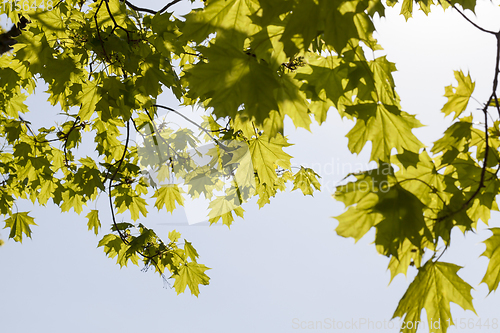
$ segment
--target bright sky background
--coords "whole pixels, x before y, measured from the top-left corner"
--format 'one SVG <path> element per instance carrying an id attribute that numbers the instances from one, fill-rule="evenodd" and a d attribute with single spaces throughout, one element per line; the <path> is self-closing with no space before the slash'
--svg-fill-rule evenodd
<path id="1" fill-rule="evenodd" d="M 198 299 L 188 293 L 177 296 L 175 290 L 164 287 L 163 280 L 151 271 L 146 273 L 136 266 L 121 269 L 96 246 L 99 238 L 87 230 L 85 212 L 80 216 L 70 212 L 62 214 L 53 204 L 41 209 L 19 201 L 19 211 L 31 210 L 38 226 L 33 227 L 33 240 L 27 239 L 21 245 L 10 240 L 0 249 L 0 331 L 13 333 L 166 332 L 184 333 L 209 332 L 303 332 L 298 327 L 312 321 L 341 322 L 367 320 L 381 323 L 390 320 L 399 300 L 415 275 L 415 269 L 410 269 L 408 280 L 400 274 L 389 287 L 390 274 L 386 269 L 389 260 L 375 252 L 373 231 L 356 244 L 350 239 L 340 238 L 334 231 L 337 221 L 330 217 L 342 214 L 344 206 L 331 198 L 335 187 L 347 173 L 367 167 L 369 146 L 358 157 L 348 153 L 345 135 L 354 123 L 340 118 L 333 109 L 323 127 L 313 126 L 312 133 L 287 126 L 286 133 L 295 145 L 286 151 L 294 157 L 293 164 L 314 167 L 322 177 L 323 191 L 307 198 L 298 192 L 281 193 L 260 211 L 254 200 L 244 205 L 245 219 L 237 219 L 229 231 L 225 226 L 188 225 L 181 210 L 172 216 L 166 212 L 156 214 L 151 206 L 148 218 L 140 220 L 164 237 L 174 227 L 201 253 L 200 262 L 212 268 L 208 273 L 211 278 L 210 285 L 201 287 Z M 394 75 L 404 110 L 417 116 L 427 127 L 414 131 L 429 146 L 452 121 L 444 118 L 440 111 L 446 100 L 443 96 L 445 86 L 454 83 L 453 70 L 469 71 L 476 82 L 475 98 L 483 102 L 489 93 L 494 72 L 495 38 L 478 31 L 455 12 L 435 8 L 429 18 L 420 12 L 406 24 L 398 9 L 387 10 L 386 18 L 377 21 L 378 37 L 390 61 L 395 62 L 399 71 Z M 478 285 L 486 269 L 487 258 L 478 258 L 486 247 L 480 242 L 491 235 L 481 223 L 478 235 L 469 234 L 466 238 L 455 232 L 452 247 L 441 259 L 466 267 L 459 274 L 473 286 L 474 305 L 482 321 L 499 319 L 500 297 L 494 294 L 487 297 L 486 284 Z M 500 29 L 500 8 L 482 0 L 477 10 L 477 20 L 482 26 L 495 30 Z M 32 123 L 47 121 L 47 115 L 58 111 L 43 102 L 47 97 L 40 92 L 30 103 Z M 110 223 L 109 208 L 103 194 L 97 204 L 105 233 Z M 476 318 L 474 314 L 451 305 L 456 324 L 462 319 Z M 369 329 L 365 327 L 358 332 L 398 332 L 398 329 Z M 177 106 L 174 100 L 166 96 L 158 102 L 173 107 Z M 161 9 L 162 1 L 149 1 L 147 6 Z M 499 214 L 494 214 L 490 226 L 499 226 Z M 472 101 L 469 109 L 476 114 L 479 104 Z M 449 332 L 470 332 L 452 327 Z M 9 232 L 0 231 L 5 241 Z"/>

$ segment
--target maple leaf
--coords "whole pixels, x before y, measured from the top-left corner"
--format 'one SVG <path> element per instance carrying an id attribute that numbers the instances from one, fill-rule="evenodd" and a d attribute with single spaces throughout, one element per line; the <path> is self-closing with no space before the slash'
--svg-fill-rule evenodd
<path id="1" fill-rule="evenodd" d="M 181 194 L 183 192 L 181 188 L 174 184 L 175 185 L 168 185 L 162 186 L 156 190 L 153 196 L 156 200 L 155 205 L 159 211 L 164 205 L 167 211 L 172 213 L 176 207 L 176 203 L 182 206 L 183 204 L 183 198 Z"/>
<path id="2" fill-rule="evenodd" d="M 97 236 L 98 232 L 98 231 L 101 226 L 101 224 L 98 215 L 98 210 L 91 210 L 87 215 L 88 221 L 87 226 L 88 224 L 88 229 L 89 231 L 93 229 L 94 229 L 94 232 Z"/>
<path id="3" fill-rule="evenodd" d="M 99 90 L 99 83 L 95 80 L 89 82 L 83 86 L 81 93 L 78 97 L 79 104 L 81 102 L 81 107 L 79 113 L 80 118 L 84 121 L 89 120 L 92 116 L 96 108 L 97 103 L 101 98 Z"/>
<path id="4" fill-rule="evenodd" d="M 472 0 L 450 0 L 451 2 L 451 4 L 458 4 L 462 6 L 462 8 L 471 10 L 473 13 L 475 10 L 476 1 Z M 439 2 L 441 5 L 442 3 L 443 8 L 447 8 L 449 5 L 447 1 Z"/>
<path id="5" fill-rule="evenodd" d="M 259 62 L 256 58 L 229 45 L 222 46 L 215 42 L 203 50 L 204 57 L 208 58 L 208 63 L 200 62 L 185 72 L 184 80 L 188 83 L 189 89 L 188 96 L 194 100 L 200 98 L 207 101 L 207 107 L 214 107 L 213 114 L 221 118 L 228 116 L 233 117 L 240 113 L 248 115 L 259 125 L 263 123 L 271 111 L 280 109 L 275 97 L 275 91 L 285 88 L 278 81 L 277 73 L 264 63 Z M 243 111 L 239 106 L 244 106 Z"/>
<path id="6" fill-rule="evenodd" d="M 395 155 L 392 160 L 396 165 L 400 166 L 400 171 L 396 172 L 396 177 L 403 188 L 417 197 L 425 205 L 429 208 L 442 209 L 443 201 L 448 198 L 442 194 L 446 187 L 444 175 L 438 172 L 434 162 L 429 156 L 425 149 L 422 153 L 418 154 L 406 151 L 402 154 Z M 414 155 L 415 160 L 406 165 L 405 159 L 409 154 Z"/>
<path id="7" fill-rule="evenodd" d="M 182 30 L 184 38 L 195 41 L 199 43 L 206 39 L 211 33 L 216 32 L 219 38 L 222 38 L 237 47 L 242 47 L 245 39 L 249 36 L 258 31 L 258 27 L 253 24 L 249 16 L 253 14 L 260 7 L 258 2 L 253 0 L 207 0 L 204 8 L 195 10 L 185 16 L 186 23 Z"/>
<path id="8" fill-rule="evenodd" d="M 193 262 L 197 262 L 196 261 L 199 256 L 196 250 L 192 245 L 193 244 L 189 242 L 184 239 L 184 251 L 187 257 L 188 256 Z"/>
<path id="9" fill-rule="evenodd" d="M 118 213 L 122 213 L 128 210 L 131 214 L 131 218 L 135 221 L 139 218 L 139 214 L 140 212 L 143 216 L 147 216 L 147 211 L 146 206 L 147 204 L 144 198 L 136 194 L 124 192 L 120 193 L 120 195 L 118 191 L 115 201 L 116 208 Z"/>
<path id="10" fill-rule="evenodd" d="M 374 226 L 382 220 L 382 216 L 376 213 L 373 209 L 378 201 L 377 196 L 373 193 L 365 197 L 365 199 L 354 207 L 349 207 L 347 211 L 340 215 L 335 217 L 339 222 L 339 224 L 335 230 L 338 235 L 346 238 L 350 237 L 354 238 L 355 242 L 359 240 Z"/>
<path id="11" fill-rule="evenodd" d="M 379 200 L 374 208 L 374 210 L 383 216 L 382 221 L 376 225 L 377 232 L 376 234 L 375 243 L 380 252 L 385 255 L 398 257 L 399 251 L 405 239 L 408 239 L 417 249 L 421 247 L 423 237 L 427 237 L 431 241 L 433 237 L 425 222 L 423 214 L 424 205 L 421 202 L 415 195 L 396 184 L 390 187 L 387 192 L 381 191 L 378 192 Z"/>
<path id="12" fill-rule="evenodd" d="M 472 116 L 462 118 L 457 122 L 453 123 L 444 133 L 443 137 L 436 141 L 432 147 L 431 152 L 436 154 L 441 152 L 445 153 L 453 149 L 458 149 L 456 150 L 461 151 L 466 148 L 472 137 Z"/>
<path id="13" fill-rule="evenodd" d="M 338 186 L 334 195 L 335 199 L 344 203 L 348 207 L 348 210 L 335 218 L 340 222 L 336 229 L 337 234 L 343 237 L 350 237 L 354 238 L 356 242 L 364 236 L 370 229 L 381 221 L 383 217 L 375 208 L 379 201 L 378 191 L 388 191 L 395 181 L 392 167 L 386 163 L 382 163 L 378 168 L 359 173 L 352 174 L 348 175 L 356 178 L 356 180 L 348 183 L 346 185 Z"/>
<path id="14" fill-rule="evenodd" d="M 399 107 L 399 98 L 395 91 L 395 84 L 391 73 L 396 71 L 396 67 L 394 63 L 388 61 L 386 57 L 382 56 L 368 62 L 371 72 L 373 83 L 377 96 L 378 101 L 379 101 L 386 105 L 393 105 Z"/>
<path id="15" fill-rule="evenodd" d="M 180 266 L 176 275 L 171 276 L 175 278 L 174 287 L 178 295 L 184 291 L 187 285 L 191 291 L 192 295 L 199 296 L 199 284 L 208 285 L 210 279 L 205 273 L 206 270 L 211 269 L 202 264 L 199 264 L 195 262 L 187 262 L 189 263 Z"/>
<path id="16" fill-rule="evenodd" d="M 481 282 L 482 283 L 486 283 L 488 287 L 490 293 L 498 288 L 500 281 L 500 228 L 492 228 L 488 229 L 494 234 L 483 242 L 486 244 L 486 250 L 481 254 L 489 259 L 487 270 Z"/>
<path id="17" fill-rule="evenodd" d="M 295 80 L 293 75 L 282 75 L 278 81 L 280 86 L 276 91 L 276 99 L 279 107 L 280 113 L 288 115 L 296 127 L 301 127 L 310 130 L 311 118 L 309 112 L 309 107 L 305 93 L 300 90 L 300 86 L 297 80 Z M 269 136 L 274 136 L 274 133 L 270 133 Z M 283 121 L 280 121 L 281 124 Z"/>
<path id="18" fill-rule="evenodd" d="M 455 77 L 458 82 L 458 87 L 453 87 L 452 85 L 445 87 L 445 95 L 448 99 L 447 103 L 443 106 L 442 111 L 447 117 L 451 112 L 455 112 L 454 120 L 455 119 L 460 116 L 462 112 L 466 110 L 469 100 L 473 92 L 475 87 L 475 83 L 471 79 L 470 75 L 465 76 L 462 71 L 454 71 Z"/>
<path id="19" fill-rule="evenodd" d="M 446 333 L 450 324 L 454 325 L 451 315 L 450 308 L 450 301 L 460 306 L 465 310 L 470 310 L 475 312 L 472 302 L 471 289 L 473 288 L 456 274 L 461 267 L 450 263 L 434 262 L 429 260 L 424 266 L 420 268 L 417 275 L 399 303 L 393 317 L 399 317 L 408 323 L 410 322 L 415 323 L 420 322 L 421 311 L 425 308 L 429 327 L 433 327 L 433 332 L 439 332 Z M 417 328 L 413 325 L 412 328 L 405 327 L 400 331 L 404 333 L 411 333 L 416 332 Z M 440 322 L 439 327 L 434 327 L 435 320 Z"/>
<path id="20" fill-rule="evenodd" d="M 414 266 L 418 268 L 421 267 L 422 253 L 419 249 L 412 244 L 408 239 L 405 239 L 399 249 L 397 256 L 391 256 L 390 263 L 389 261 L 388 267 L 391 273 L 391 282 L 397 275 L 401 273 L 406 275 L 408 268 L 410 265 Z"/>
<path id="21" fill-rule="evenodd" d="M 263 135 L 250 141 L 249 149 L 252 157 L 252 162 L 255 169 L 256 170 L 262 184 L 267 184 L 268 186 L 272 186 L 277 178 L 276 171 L 276 167 L 280 166 L 286 169 L 290 169 L 290 160 L 291 156 L 283 151 L 283 148 L 291 145 L 287 143 L 285 138 L 279 135 L 273 138 L 269 138 L 267 135 Z"/>
<path id="22" fill-rule="evenodd" d="M 400 14 L 404 15 L 406 21 L 411 17 L 412 17 L 413 10 L 413 6 L 414 0 L 404 0 L 402 4 L 401 10 Z"/>
<path id="23" fill-rule="evenodd" d="M 105 252 L 109 258 L 117 258 L 117 262 L 121 267 L 127 266 L 129 259 L 133 264 L 138 265 L 139 258 L 137 253 L 129 253 L 127 244 L 117 235 L 111 234 L 107 234 L 98 242 L 98 247 L 103 247 Z"/>
<path id="24" fill-rule="evenodd" d="M 12 117 L 18 117 L 19 112 L 25 113 L 29 110 L 28 109 L 27 105 L 24 103 L 28 97 L 24 94 L 18 94 L 13 97 L 7 100 L 5 104 L 4 109 L 3 111 L 8 115 Z"/>
<path id="25" fill-rule="evenodd" d="M 321 8 L 315 0 L 302 0 L 300 1 L 296 1 L 294 6 L 287 18 L 285 29 L 280 40 L 284 45 L 284 49 L 287 55 L 292 56 L 300 51 L 308 48 L 314 38 L 318 35 L 321 28 L 322 21 L 321 18 Z"/>
<path id="26" fill-rule="evenodd" d="M 29 212 L 21 212 L 12 214 L 9 218 L 5 220 L 5 225 L 4 229 L 6 228 L 10 228 L 10 232 L 9 237 L 13 239 L 17 242 L 22 242 L 23 234 L 31 238 L 31 232 L 30 225 L 36 225 L 33 218 L 27 214 Z"/>
<path id="27" fill-rule="evenodd" d="M 340 57 L 332 56 L 322 57 L 315 55 L 308 55 L 306 59 L 308 66 L 305 66 L 298 69 L 295 78 L 299 80 L 304 80 L 316 93 L 319 97 L 323 95 L 329 99 L 336 107 L 340 111 L 344 110 L 343 104 L 346 103 L 345 96 L 345 87 L 349 70 L 342 61 Z"/>
<path id="28" fill-rule="evenodd" d="M 300 189 L 304 195 L 313 195 L 314 189 L 320 190 L 321 185 L 316 178 L 322 178 L 317 174 L 312 170 L 313 169 L 301 167 L 299 171 L 294 175 L 294 186 L 292 190 Z"/>
<path id="29" fill-rule="evenodd" d="M 368 103 L 346 107 L 346 112 L 357 118 L 355 126 L 349 132 L 346 136 L 349 140 L 348 146 L 351 152 L 359 154 L 367 141 L 372 141 L 372 149 L 370 159 L 376 161 L 381 160 L 388 161 L 392 149 L 396 149 L 401 154 L 404 149 L 412 151 L 418 151 L 423 145 L 412 133 L 412 129 L 421 126 L 421 123 L 412 116 L 394 106 L 381 104 Z"/>
<path id="30" fill-rule="evenodd" d="M 237 216 L 242 217 L 244 212 L 243 208 L 239 206 L 240 203 L 233 200 L 228 200 L 227 196 L 222 196 L 210 201 L 209 206 L 210 211 L 208 216 L 210 224 L 219 222 L 218 221 L 222 218 L 223 225 L 227 225 L 229 228 L 233 221 L 234 223 L 234 218 L 232 214 L 233 210 Z"/>

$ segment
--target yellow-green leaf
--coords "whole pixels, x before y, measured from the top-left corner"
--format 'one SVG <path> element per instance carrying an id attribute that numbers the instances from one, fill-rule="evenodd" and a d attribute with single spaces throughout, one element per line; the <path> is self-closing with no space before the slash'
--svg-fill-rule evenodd
<path id="1" fill-rule="evenodd" d="M 462 71 L 455 71 L 454 73 L 455 77 L 458 82 L 458 87 L 453 87 L 452 85 L 445 87 L 445 95 L 448 99 L 447 103 L 443 106 L 442 111 L 446 116 L 453 112 L 455 112 L 454 120 L 455 119 L 460 116 L 462 112 L 466 110 L 469 100 L 473 92 L 475 87 L 475 83 L 471 81 L 470 73 L 466 77 Z"/>
<path id="2" fill-rule="evenodd" d="M 187 285 L 193 295 L 198 296 L 199 294 L 199 285 L 208 285 L 210 279 L 205 273 L 206 270 L 211 269 L 202 264 L 199 264 L 195 262 L 190 262 L 179 267 L 177 275 L 172 276 L 175 278 L 174 287 L 178 295 L 184 291 Z"/>
<path id="3" fill-rule="evenodd" d="M 498 288 L 500 281 L 500 228 L 490 228 L 489 230 L 493 232 L 492 236 L 483 242 L 486 244 L 486 249 L 482 255 L 490 259 L 487 270 L 481 282 L 487 284 L 490 293 Z"/>
<path id="4" fill-rule="evenodd" d="M 31 232 L 30 225 L 36 225 L 33 218 L 27 214 L 29 212 L 23 212 L 17 213 L 12 214 L 9 218 L 5 220 L 5 225 L 4 229 L 6 228 L 10 228 L 10 232 L 9 237 L 13 239 L 17 242 L 22 242 L 23 234 L 31 238 Z"/>
<path id="5" fill-rule="evenodd" d="M 471 289 L 473 288 L 456 274 L 461 267 L 450 263 L 436 262 L 429 260 L 424 266 L 420 268 L 418 274 L 399 303 L 393 317 L 399 317 L 407 323 L 411 322 L 416 323 L 421 321 L 420 317 L 423 309 L 425 309 L 429 326 L 435 328 L 431 331 L 435 333 L 446 333 L 449 326 L 449 324 L 454 325 L 451 315 L 450 308 L 450 301 L 460 306 L 465 310 L 470 310 L 475 312 L 472 302 Z M 416 327 L 408 325 L 401 330 L 402 333 L 412 333 L 416 332 Z M 440 322 L 439 328 L 432 324 L 437 321 Z"/>
<path id="6" fill-rule="evenodd" d="M 88 218 L 88 223 L 87 223 L 89 231 L 93 229 L 95 234 L 97 235 L 98 233 L 98 231 L 101 226 L 101 224 L 98 215 L 98 210 L 90 210 L 92 211 L 88 213 L 86 217 Z"/>
<path id="7" fill-rule="evenodd" d="M 167 211 L 172 213 L 176 207 L 176 203 L 182 206 L 183 204 L 182 189 L 178 187 L 179 186 L 174 184 L 172 185 L 165 185 L 156 190 L 153 196 L 156 200 L 155 205 L 159 211 L 164 205 Z"/>

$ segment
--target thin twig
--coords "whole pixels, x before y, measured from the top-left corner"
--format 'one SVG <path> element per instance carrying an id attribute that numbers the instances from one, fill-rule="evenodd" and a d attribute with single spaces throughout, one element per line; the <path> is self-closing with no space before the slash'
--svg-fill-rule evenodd
<path id="1" fill-rule="evenodd" d="M 139 11 L 146 12 L 153 15 L 160 14 L 161 14 L 167 10 L 167 9 L 176 4 L 182 1 L 183 0 L 174 0 L 166 5 L 161 9 L 157 11 L 156 11 L 146 8 L 136 6 L 129 2 L 130 1 L 125 0 L 124 3 L 130 7 L 132 9 L 136 11 Z"/>
<path id="2" fill-rule="evenodd" d="M 497 33 L 483 28 L 478 25 L 469 19 L 462 11 L 457 8 L 455 4 L 452 4 L 450 0 L 446 0 L 447 3 L 453 8 L 466 20 L 475 27 L 481 31 L 485 32 L 486 33 L 496 35 Z"/>
<path id="3" fill-rule="evenodd" d="M 154 104 L 153 107 L 162 108 L 170 111 L 180 116 L 203 131 L 204 132 L 215 142 L 223 149 L 225 150 L 226 147 L 220 143 L 217 139 L 213 137 L 209 131 L 187 117 L 185 116 L 181 113 L 169 107 L 164 106 L 162 105 Z"/>

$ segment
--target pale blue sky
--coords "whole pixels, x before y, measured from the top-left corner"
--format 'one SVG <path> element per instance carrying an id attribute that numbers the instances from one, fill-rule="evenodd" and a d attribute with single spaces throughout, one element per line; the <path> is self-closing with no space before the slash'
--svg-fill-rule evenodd
<path id="1" fill-rule="evenodd" d="M 210 286 L 201 287 L 198 299 L 188 293 L 177 296 L 173 289 L 163 288 L 163 281 L 152 272 L 144 273 L 136 265 L 121 269 L 96 246 L 99 238 L 87 230 L 85 214 L 61 213 L 53 206 L 31 208 L 27 203 L 18 203 L 20 210 L 31 210 L 38 226 L 33 227 L 33 240 L 27 239 L 21 245 L 10 240 L 0 250 L 0 326 L 2 332 L 20 333 L 113 332 L 218 332 L 302 332 L 295 323 L 332 319 L 343 322 L 364 319 L 382 322 L 390 319 L 399 301 L 415 274 L 411 269 L 407 280 L 400 274 L 389 287 L 388 259 L 375 253 L 372 231 L 356 244 L 350 239 L 341 238 L 334 232 L 337 222 L 330 217 L 343 213 L 344 206 L 331 198 L 335 185 L 346 175 L 341 169 L 358 169 L 368 161 L 368 146 L 359 157 L 348 153 L 346 135 L 353 122 L 342 121 L 333 109 L 323 127 L 313 126 L 312 133 L 287 126 L 286 133 L 295 145 L 286 150 L 294 157 L 293 165 L 314 165 L 322 177 L 323 191 L 310 198 L 295 192 L 281 193 L 260 211 L 254 201 L 244 205 L 245 219 L 237 219 L 230 230 L 222 226 L 174 226 L 199 251 L 201 262 L 212 268 L 208 273 L 211 278 Z M 479 32 L 455 13 L 435 8 L 435 12 L 427 17 L 420 12 L 406 24 L 398 9 L 386 11 L 389 18 L 377 22 L 379 41 L 399 71 L 394 74 L 404 110 L 417 116 L 427 127 L 414 131 L 429 146 L 450 123 L 439 111 L 445 101 L 444 86 L 453 83 L 453 70 L 469 71 L 476 82 L 476 97 L 483 101 L 489 93 L 494 67 L 494 38 Z M 490 235 L 481 224 L 479 235 L 468 234 L 466 238 L 454 232 L 453 245 L 442 259 L 465 267 L 459 274 L 474 287 L 474 305 L 482 320 L 499 318 L 500 297 L 494 294 L 486 298 L 486 284 L 478 285 L 486 269 L 487 259 L 478 257 L 486 248 L 480 242 Z M 184 218 L 181 211 L 174 220 L 168 212 L 155 213 L 151 206 L 148 218 L 140 220 L 165 237 L 171 229 L 167 223 Z M 479 22 L 490 22 L 489 29 L 500 29 L 498 6 L 484 4 L 478 12 Z M 40 92 L 30 105 L 33 114 L 28 117 L 33 123 L 56 111 L 48 104 L 39 104 L 44 95 Z M 103 194 L 97 204 L 105 233 L 110 223 L 109 208 Z M 477 318 L 471 313 L 451 305 L 455 318 Z M 174 107 L 175 101 L 166 96 L 159 102 Z M 494 214 L 490 226 L 499 226 L 499 214 Z M 361 332 L 398 332 L 394 330 L 357 330 Z M 162 3 L 151 1 L 151 8 L 160 8 Z M 4 239 L 8 236 L 5 229 L 1 233 Z M 451 328 L 450 332 L 468 331 Z M 478 106 L 471 102 L 471 112 Z"/>

